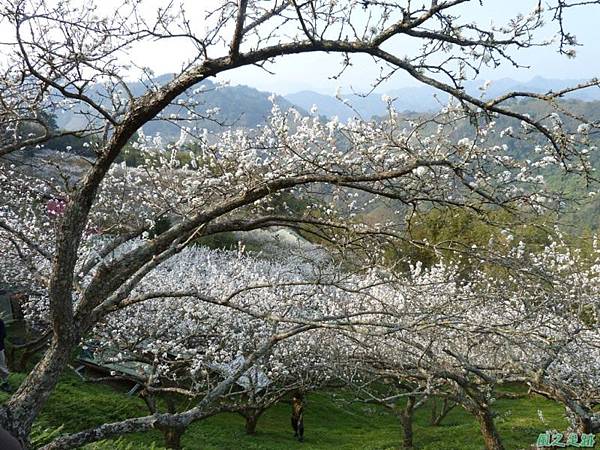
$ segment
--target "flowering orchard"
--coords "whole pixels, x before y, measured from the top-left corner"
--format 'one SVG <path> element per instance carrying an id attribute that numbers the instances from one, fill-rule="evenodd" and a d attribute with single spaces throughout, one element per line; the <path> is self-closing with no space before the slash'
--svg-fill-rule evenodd
<path id="1" fill-rule="evenodd" d="M 252 425 L 266 407 L 289 389 L 318 387 L 335 374 L 353 386 L 358 380 L 397 379 L 405 395 L 417 406 L 425 396 L 441 396 L 461 404 L 479 420 L 487 449 L 504 448 L 493 422 L 494 387 L 505 381 L 519 381 L 565 405 L 577 431 L 595 431 L 597 320 L 597 250 L 579 254 L 555 235 L 540 252 L 510 240 L 513 223 L 504 223 L 506 243 L 463 249 L 461 257 L 473 268 L 468 273 L 443 259 L 429 268 L 400 254 L 413 269 L 407 273 L 385 252 L 399 242 L 426 248 L 429 242 L 413 240 L 409 231 L 415 215 L 437 208 L 457 208 L 486 217 L 491 211 L 504 210 L 517 220 L 561 210 L 564 199 L 545 184 L 544 172 L 568 173 L 593 182 L 594 137 L 598 123 L 572 112 L 560 97 L 575 90 L 598 86 L 597 78 L 561 91 L 544 93 L 510 92 L 494 98 L 467 94 L 463 83 L 484 68 L 506 63 L 519 66 L 512 50 L 546 45 L 571 58 L 577 42 L 566 17 L 572 8 L 595 8 L 598 1 L 536 3 L 531 11 L 517 11 L 505 25 L 479 26 L 463 17 L 468 0 L 433 1 L 429 3 L 334 0 L 210 2 L 190 17 L 191 2 L 156 9 L 141 2 L 123 1 L 106 13 L 101 4 L 35 0 L 7 0 L 0 7 L 0 24 L 10 32 L 0 51 L 0 135 L 0 282 L 27 290 L 26 318 L 35 338 L 22 348 L 40 350 L 42 356 L 0 411 L 0 424 L 27 444 L 31 428 L 77 348 L 99 342 L 112 359 L 134 361 L 146 368 L 145 391 L 150 414 L 58 437 L 45 449 L 70 448 L 126 433 L 160 429 L 173 447 L 187 425 L 224 409 L 241 411 Z M 410 118 L 397 114 L 389 97 L 387 116 L 372 121 L 356 118 L 345 123 L 274 107 L 270 118 L 261 127 L 209 133 L 197 126 L 199 120 L 219 121 L 218 110 L 203 108 L 201 82 L 247 65 L 268 68 L 275 61 L 296 53 L 326 52 L 343 56 L 343 69 L 360 55 L 370 57 L 380 70 L 374 88 L 400 71 L 450 97 L 436 113 Z M 297 251 L 269 259 L 197 248 L 199 241 L 227 232 L 243 233 L 272 227 L 292 228 L 316 244 L 306 259 Z M 129 61 L 143 43 L 187 41 L 186 60 L 170 80 L 160 86 L 147 66 L 133 70 Z M 144 134 L 144 127 L 160 119 L 181 128 L 177 143 Z M 153 395 L 184 395 L 195 400 L 189 409 L 160 411 Z M 516 100 L 526 98 L 545 105 L 549 114 L 519 113 Z M 78 129 L 60 130 L 51 116 L 68 111 L 77 117 Z M 83 155 L 74 154 L 71 144 L 54 150 L 50 143 L 71 137 L 82 140 Z M 398 38 L 416 40 L 422 45 L 407 54 L 393 50 Z M 124 80 L 140 75 L 145 91 L 135 95 Z M 137 164 L 118 163 L 129 151 L 140 156 Z M 510 151 L 515 143 L 532 150 L 526 154 Z M 587 353 L 583 364 L 576 364 L 578 350 Z M 389 213 L 379 221 L 373 212 L 383 209 Z M 369 386 L 361 386 L 356 395 L 368 395 Z M 486 2 L 474 2 L 486 12 Z"/>

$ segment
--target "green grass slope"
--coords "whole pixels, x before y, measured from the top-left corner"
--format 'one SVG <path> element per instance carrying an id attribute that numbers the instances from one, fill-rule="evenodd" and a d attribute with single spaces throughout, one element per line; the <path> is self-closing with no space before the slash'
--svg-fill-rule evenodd
<path id="1" fill-rule="evenodd" d="M 289 421 L 290 404 L 282 403 L 268 410 L 259 421 L 256 436 L 245 435 L 243 418 L 235 414 L 222 414 L 191 425 L 182 440 L 185 450 L 228 450 L 253 449 L 278 450 L 299 449 L 310 450 L 333 449 L 367 449 L 372 450 L 397 449 L 401 447 L 402 434 L 398 419 L 389 411 L 376 406 L 337 400 L 334 392 L 322 392 L 309 395 L 305 416 L 305 443 L 294 441 Z M 129 397 L 122 390 L 100 384 L 84 382 L 69 373 L 63 379 L 51 397 L 36 425 L 34 436 L 40 444 L 60 426 L 63 432 L 73 432 L 105 422 L 148 414 L 143 401 L 135 396 Z M 536 395 L 520 399 L 500 399 L 494 404 L 498 413 L 497 425 L 507 450 L 528 449 L 535 443 L 538 434 L 547 429 L 565 429 L 566 425 L 562 407 Z M 429 425 L 430 404 L 417 411 L 414 426 L 415 448 L 422 450 L 481 450 L 483 445 L 477 424 L 472 417 L 461 408 L 453 409 L 439 427 Z M 162 436 L 157 432 L 128 435 L 118 440 L 88 445 L 87 450 L 131 450 L 162 449 Z M 16 374 L 11 377 L 13 384 L 22 379 L 22 375 Z M 6 394 L 0 392 L 0 403 L 8 398 Z M 542 412 L 545 423 L 539 418 L 538 410 Z"/>

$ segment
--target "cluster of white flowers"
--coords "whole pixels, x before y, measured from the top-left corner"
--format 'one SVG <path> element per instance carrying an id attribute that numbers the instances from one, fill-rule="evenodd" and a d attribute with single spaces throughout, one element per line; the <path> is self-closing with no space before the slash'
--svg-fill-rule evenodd
<path id="1" fill-rule="evenodd" d="M 86 339 L 108 352 L 97 356 L 112 361 L 136 361 L 149 368 L 150 382 L 186 380 L 197 391 L 205 390 L 222 376 L 220 369 L 251 354 L 272 337 L 302 325 L 315 327 L 281 342 L 254 363 L 255 369 L 283 387 L 295 378 L 314 384 L 347 370 L 348 361 L 380 361 L 393 368 L 417 367 L 426 373 L 424 389 L 446 385 L 470 367 L 489 367 L 491 380 L 526 380 L 549 357 L 556 343 L 580 335 L 591 343 L 593 333 L 579 333 L 597 322 L 598 263 L 585 267 L 582 256 L 558 240 L 539 253 L 531 253 L 506 230 L 507 259 L 528 269 L 509 271 L 501 277 L 476 266 L 466 277 L 458 265 L 440 263 L 428 268 L 417 262 L 403 275 L 382 267 L 354 271 L 329 261 L 285 257 L 277 261 L 249 257 L 241 253 L 187 248 L 151 270 L 113 311 L 103 317 Z M 114 165 L 101 185 L 80 250 L 74 298 L 76 308 L 98 270 L 138 247 L 152 242 L 162 223 L 183 224 L 204 211 L 221 211 L 211 222 L 272 216 L 277 206 L 292 218 L 344 224 L 344 232 L 331 231 L 327 238 L 341 248 L 358 236 L 383 234 L 400 226 L 392 220 L 365 220 L 379 196 L 417 205 L 449 201 L 474 207 L 495 197 L 501 202 L 528 205 L 545 202 L 545 184 L 537 170 L 559 162 L 544 147 L 539 162 L 507 155 L 505 146 L 497 144 L 497 137 L 515 135 L 513 128 L 498 133 L 492 122 L 474 136 L 454 140 L 455 122 L 465 119 L 463 110 L 449 105 L 432 126 L 408 122 L 392 114 L 381 122 L 322 120 L 315 115 L 307 117 L 274 106 L 268 126 L 253 130 L 232 130 L 191 143 L 186 129 L 175 146 L 163 149 L 160 138 L 141 135 L 136 147 L 144 160 L 139 166 Z M 38 328 L 48 327 L 47 285 L 54 238 L 65 188 L 0 165 L 0 183 L 8 200 L 0 206 L 0 220 L 20 234 L 0 229 L 0 247 L 7 256 L 0 261 L 2 282 L 27 284 L 32 292 L 25 306 L 27 319 Z M 572 379 L 593 397 L 595 383 L 586 383 L 565 366 L 576 359 L 560 352 L 546 372 L 552 383 L 567 383 Z M 104 254 L 102 248 L 128 233 L 136 233 L 142 239 L 118 246 Z M 292 212 L 278 191 L 284 185 L 302 207 Z M 376 245 L 368 248 L 369 263 L 383 260 L 383 250 Z M 243 198 L 262 190 L 267 192 L 244 204 Z M 562 346 L 571 353 L 580 343 Z M 491 381 L 483 389 L 488 396 Z"/>

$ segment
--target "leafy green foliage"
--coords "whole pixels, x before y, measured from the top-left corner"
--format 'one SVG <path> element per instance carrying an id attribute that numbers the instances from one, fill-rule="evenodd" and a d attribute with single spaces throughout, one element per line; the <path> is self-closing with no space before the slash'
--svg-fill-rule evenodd
<path id="1" fill-rule="evenodd" d="M 49 443 L 63 432 L 64 424 L 56 427 L 45 427 L 39 422 L 33 425 L 30 438 L 32 446 L 35 448 L 40 447 Z"/>
<path id="2" fill-rule="evenodd" d="M 433 265 L 442 259 L 460 262 L 464 253 L 483 249 L 485 252 L 504 249 L 521 241 L 525 242 L 529 250 L 540 250 L 548 241 L 548 235 L 551 229 L 552 218 L 541 216 L 517 216 L 511 212 L 499 209 L 481 212 L 469 211 L 463 208 L 448 207 L 432 209 L 415 215 L 410 221 L 409 230 L 410 241 L 399 241 L 388 247 L 386 255 L 390 263 L 400 263 L 400 268 L 407 268 L 407 264 L 420 260 L 425 267 Z M 507 228 L 511 230 L 509 236 L 503 231 Z M 465 258 L 465 264 L 471 264 L 471 262 Z M 465 266 L 465 271 L 470 267 Z"/>
<path id="3" fill-rule="evenodd" d="M 160 450 L 164 448 L 157 445 L 153 442 L 149 444 L 142 443 L 144 444 L 133 443 L 128 441 L 124 438 L 120 438 L 115 440 L 106 440 L 100 441 L 96 443 L 90 444 L 83 447 L 86 450 Z"/>

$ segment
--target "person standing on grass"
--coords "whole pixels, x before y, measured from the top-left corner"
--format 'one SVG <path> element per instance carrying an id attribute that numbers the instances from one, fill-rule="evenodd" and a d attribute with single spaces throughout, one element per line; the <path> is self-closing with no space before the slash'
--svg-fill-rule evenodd
<path id="1" fill-rule="evenodd" d="M 0 378 L 2 382 L 0 385 L 0 390 L 7 392 L 11 392 L 12 390 L 8 380 L 9 374 L 10 373 L 6 362 L 5 349 L 6 327 L 4 321 L 0 317 Z"/>
<path id="2" fill-rule="evenodd" d="M 295 393 L 292 399 L 292 410 L 291 423 L 294 430 L 294 437 L 297 437 L 300 442 L 303 442 L 304 429 L 303 420 L 304 405 L 303 398 L 302 394 L 298 392 L 299 393 Z"/>

